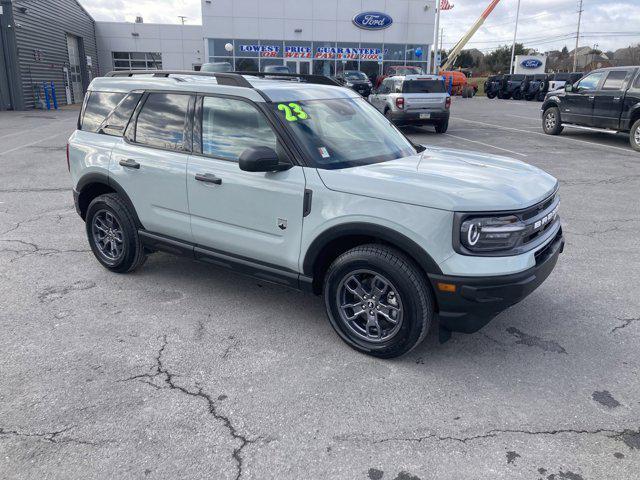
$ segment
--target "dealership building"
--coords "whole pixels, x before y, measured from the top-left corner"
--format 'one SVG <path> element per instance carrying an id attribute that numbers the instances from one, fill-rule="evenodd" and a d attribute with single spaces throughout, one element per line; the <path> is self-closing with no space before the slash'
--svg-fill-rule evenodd
<path id="1" fill-rule="evenodd" d="M 436 0 L 202 0 L 202 25 L 170 25 L 148 24 L 139 19 L 134 23 L 120 22 L 95 22 L 77 0 L 50 0 L 43 2 L 16 0 L 0 0 L 0 54 L 0 109 L 28 109 L 42 104 L 41 82 L 54 82 L 60 104 L 81 102 L 90 80 L 111 70 L 148 69 L 197 70 L 205 62 L 229 62 L 234 70 L 258 71 L 269 65 L 287 65 L 293 72 L 332 75 L 344 70 L 360 69 L 371 77 L 381 74 L 386 66 L 407 64 L 421 66 L 427 72 L 430 67 L 430 51 L 434 36 Z"/>
<path id="2" fill-rule="evenodd" d="M 293 72 L 331 75 L 346 69 L 359 69 L 370 75 L 381 73 L 385 65 L 413 64 L 428 68 L 430 59 L 429 51 L 434 37 L 436 0 L 202 0 L 203 35 L 205 40 L 205 55 L 209 62 L 228 61 L 238 70 L 249 71 L 262 70 L 266 65 L 286 64 Z"/>

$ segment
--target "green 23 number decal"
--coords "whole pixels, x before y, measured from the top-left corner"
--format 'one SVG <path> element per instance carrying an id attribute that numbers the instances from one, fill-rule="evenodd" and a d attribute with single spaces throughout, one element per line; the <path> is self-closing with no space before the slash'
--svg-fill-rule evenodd
<path id="1" fill-rule="evenodd" d="M 292 103 L 286 104 L 282 103 L 278 105 L 278 110 L 284 111 L 286 120 L 290 122 L 301 120 L 305 120 L 309 118 L 308 114 L 296 103 Z"/>

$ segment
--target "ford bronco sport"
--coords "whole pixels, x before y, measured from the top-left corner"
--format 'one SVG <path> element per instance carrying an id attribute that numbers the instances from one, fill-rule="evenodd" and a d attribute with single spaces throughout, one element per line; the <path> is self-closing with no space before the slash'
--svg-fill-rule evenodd
<path id="1" fill-rule="evenodd" d="M 328 77 L 293 75 L 283 80 L 270 80 L 268 74 L 169 72 L 118 72 L 92 80 L 74 133 L 68 141 L 68 160 L 77 211 L 85 222 L 88 242 L 99 263 L 113 272 L 127 273 L 141 266 L 148 255 L 156 251 L 170 252 L 247 273 L 260 279 L 322 294 L 331 325 L 342 339 L 353 348 L 384 359 L 404 354 L 418 344 L 432 325 L 438 325 L 443 342 L 452 331 L 475 332 L 503 310 L 523 299 L 545 280 L 554 267 L 564 243 L 558 212 L 558 182 L 551 176 L 518 160 L 413 144 L 383 116 L 353 90 L 337 86 Z"/>
<path id="2" fill-rule="evenodd" d="M 433 125 L 437 133 L 445 133 L 448 128 L 450 113 L 451 97 L 447 91 L 442 77 L 431 75 L 405 75 L 385 78 L 380 87 L 372 92 L 369 98 L 369 102 L 392 122 L 397 125 Z"/>

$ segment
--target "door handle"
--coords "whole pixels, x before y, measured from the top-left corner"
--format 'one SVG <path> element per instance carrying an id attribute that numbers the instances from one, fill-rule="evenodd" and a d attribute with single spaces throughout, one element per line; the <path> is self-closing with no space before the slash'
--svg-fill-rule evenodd
<path id="1" fill-rule="evenodd" d="M 209 173 L 200 174 L 200 173 L 195 175 L 195 179 L 202 182 L 206 183 L 210 183 L 218 185 L 222 185 L 222 179 L 213 174 Z"/>
<path id="2" fill-rule="evenodd" d="M 620 101 L 621 97 L 613 97 L 613 101 L 616 102 Z"/>
<path id="3" fill-rule="evenodd" d="M 119 164 L 124 167 L 135 169 L 140 169 L 140 164 L 134 160 L 132 159 L 124 159 L 119 161 Z"/>
<path id="4" fill-rule="evenodd" d="M 588 97 L 590 98 L 588 99 L 593 101 L 595 98 L 595 96 L 591 95 Z"/>

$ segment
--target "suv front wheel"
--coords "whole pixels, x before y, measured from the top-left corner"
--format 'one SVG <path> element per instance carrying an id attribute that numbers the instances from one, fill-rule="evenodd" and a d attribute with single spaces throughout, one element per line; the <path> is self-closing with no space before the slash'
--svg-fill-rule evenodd
<path id="1" fill-rule="evenodd" d="M 384 245 L 372 244 L 353 248 L 334 260 L 327 273 L 324 286 L 324 301 L 331 324 L 343 340 L 354 349 L 381 358 L 393 358 L 407 353 L 424 339 L 434 316 L 434 303 L 431 291 L 420 271 L 410 259 L 400 252 Z"/>
<path id="2" fill-rule="evenodd" d="M 126 204 L 116 193 L 101 195 L 95 198 L 90 204 L 87 210 L 86 220 L 86 230 L 90 246 L 97 260 L 106 268 L 117 273 L 126 273 L 134 270 L 143 264 L 146 259 L 144 248 L 139 237 L 133 216 Z"/>

